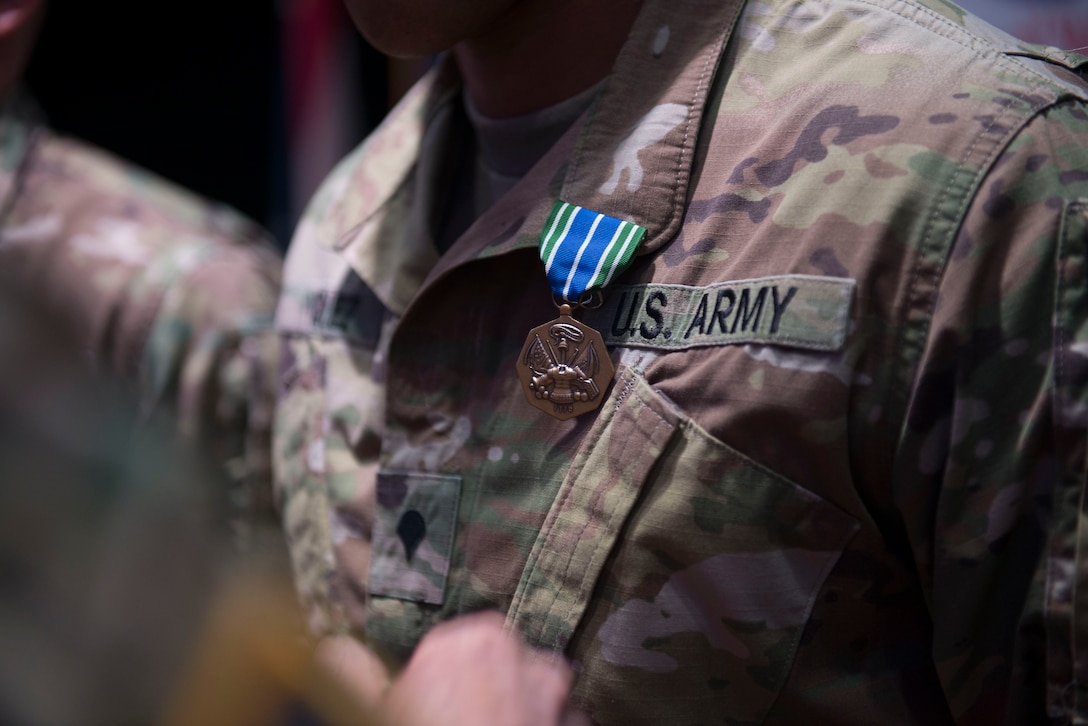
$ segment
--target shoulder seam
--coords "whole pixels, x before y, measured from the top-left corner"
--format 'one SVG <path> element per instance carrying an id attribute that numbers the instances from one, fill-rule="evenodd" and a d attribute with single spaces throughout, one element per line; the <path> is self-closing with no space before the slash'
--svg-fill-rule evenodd
<path id="1" fill-rule="evenodd" d="M 927 7 L 917 4 L 908 4 L 918 13 L 924 14 L 932 20 L 944 26 L 950 31 L 944 34 L 935 28 L 915 23 L 915 27 L 934 34 L 959 45 L 967 50 L 975 53 L 981 58 L 1003 66 L 1012 73 L 1018 71 L 1027 79 L 1032 79 L 1049 90 L 1057 96 L 1067 93 L 1050 79 L 1028 66 L 990 42 Z M 893 13 L 910 22 L 910 16 L 899 9 L 883 5 L 871 0 L 857 0 L 855 1 L 880 10 Z M 965 42 L 964 38 L 970 39 L 971 43 Z"/>

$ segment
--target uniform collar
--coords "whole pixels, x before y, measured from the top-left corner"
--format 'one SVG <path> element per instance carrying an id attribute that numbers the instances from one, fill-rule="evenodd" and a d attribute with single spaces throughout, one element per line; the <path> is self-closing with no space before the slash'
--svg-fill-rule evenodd
<path id="1" fill-rule="evenodd" d="M 567 170 L 559 199 L 641 225 L 647 229 L 642 251 L 654 251 L 674 237 L 680 226 L 707 97 L 728 40 L 742 8 L 744 0 L 701 0 L 694 2 L 646 2 L 619 57 L 598 104 L 592 109 Z"/>
<path id="2" fill-rule="evenodd" d="M 575 125 L 502 201 L 483 214 L 440 261 L 418 233 L 391 240 L 381 212 L 395 213 L 413 197 L 412 182 L 428 128 L 456 99 L 461 85 L 452 59 L 446 58 L 414 87 L 358 151 L 367 161 L 355 164 L 345 188 L 332 191 L 339 199 L 318 222 L 317 240 L 339 251 L 390 309 L 401 314 L 422 285 L 470 259 L 536 246 L 547 215 L 558 199 L 636 223 L 648 229 L 641 252 L 655 251 L 675 236 L 680 227 L 707 97 L 744 0 L 646 0 L 597 100 Z M 402 277 L 394 284 L 388 282 L 390 274 Z"/>
<path id="3" fill-rule="evenodd" d="M 710 88 L 745 0 L 695 0 L 682 3 L 647 0 L 597 100 L 586 113 L 505 198 L 486 212 L 439 262 L 427 280 L 434 280 L 454 267 L 475 258 L 492 256 L 522 248 L 537 248 L 542 229 L 555 202 L 561 200 L 639 224 L 648 230 L 639 254 L 656 251 L 674 237 L 681 227 L 695 153 Z"/>

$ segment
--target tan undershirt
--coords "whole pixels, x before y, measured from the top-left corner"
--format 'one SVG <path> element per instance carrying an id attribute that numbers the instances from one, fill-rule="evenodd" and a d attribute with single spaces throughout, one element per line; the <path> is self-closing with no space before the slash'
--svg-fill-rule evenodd
<path id="1" fill-rule="evenodd" d="M 450 207 L 437 239 L 440 250 L 444 251 L 481 215 L 515 185 L 590 106 L 603 85 L 603 81 L 560 103 L 523 116 L 495 119 L 482 115 L 467 96 L 463 94 L 463 109 L 468 122 L 469 149 L 460 154 L 450 191 Z"/>

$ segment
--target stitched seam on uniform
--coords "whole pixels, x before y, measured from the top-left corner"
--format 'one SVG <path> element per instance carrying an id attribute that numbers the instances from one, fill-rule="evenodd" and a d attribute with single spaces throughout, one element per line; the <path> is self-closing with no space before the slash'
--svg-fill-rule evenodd
<path id="1" fill-rule="evenodd" d="M 1002 108 L 985 128 L 977 134 L 973 142 L 961 157 L 955 171 L 935 201 L 933 209 L 926 222 L 926 231 L 918 250 L 919 258 L 913 269 L 904 304 L 907 308 L 902 316 L 906 323 L 897 337 L 900 351 L 910 351 L 905 338 L 913 327 L 909 312 L 914 306 L 916 290 L 922 267 L 929 263 L 927 256 L 938 220 L 942 215 L 942 208 L 964 171 L 966 165 L 983 139 L 991 129 L 995 128 L 1008 112 L 1008 108 Z M 913 361 L 907 359 L 907 355 L 900 357 L 910 372 L 908 387 L 913 388 L 920 373 L 919 359 L 924 353 L 939 295 L 934 294 L 923 312 L 925 316 L 920 325 L 920 348 L 912 357 Z M 935 288 L 939 288 L 947 270 L 949 248 L 962 226 L 969 206 L 974 197 L 971 192 L 963 195 L 952 219 L 954 226 L 947 238 L 948 242 L 943 251 L 935 281 Z M 983 180 L 992 169 L 993 162 L 1000 150 L 1006 147 L 1015 134 L 1011 129 L 1003 144 L 993 143 L 993 149 L 973 175 L 976 182 Z M 906 425 L 906 411 L 904 417 L 901 431 Z M 905 406 L 909 407 L 909 402 L 904 402 Z"/>
<path id="2" fill-rule="evenodd" d="M 747 345 L 776 346 L 785 347 L 785 346 L 823 353 L 834 353 L 840 351 L 846 340 L 837 340 L 832 344 L 815 343 L 808 339 L 779 335 L 772 337 L 751 335 L 719 340 L 699 341 L 683 344 L 656 344 L 634 340 L 628 341 L 624 340 L 622 347 L 644 350 L 681 351 L 702 348 Z"/>
<path id="3" fill-rule="evenodd" d="M 921 25 L 916 26 L 948 40 L 980 56 L 982 60 L 998 65 L 1006 65 L 1013 66 L 1053 89 L 1051 80 L 1037 71 L 1023 64 L 999 49 L 996 45 L 985 39 L 973 34 L 964 27 L 956 24 L 946 17 L 924 6 L 913 5 L 915 12 L 927 15 L 930 19 L 940 23 L 954 32 L 944 34 L 937 29 Z M 912 18 L 896 9 L 879 4 L 870 0 L 858 0 L 856 1 L 897 15 L 910 22 Z M 957 35 L 963 33 L 974 42 L 966 43 Z"/>
<path id="4" fill-rule="evenodd" d="M 444 477 L 438 476 L 445 479 L 443 489 L 447 489 L 454 485 L 456 486 L 456 496 L 452 498 L 452 504 L 448 501 L 444 501 L 443 505 L 450 523 L 447 529 L 443 544 L 443 554 L 445 559 L 440 600 L 436 605 L 441 605 L 445 600 L 449 584 L 449 578 L 455 546 L 458 518 L 460 510 L 461 497 L 463 490 L 462 477 L 458 475 L 447 475 Z M 443 496 L 449 493 L 443 490 Z M 436 482 L 434 486 L 439 486 Z"/>
<path id="5" fill-rule="evenodd" d="M 618 395 L 614 407 L 614 411 L 619 411 L 627 397 L 635 386 L 637 381 L 633 374 L 632 376 L 628 377 L 622 390 Z"/>
<path id="6" fill-rule="evenodd" d="M 772 337 L 765 334 L 750 334 L 721 340 L 699 341 L 683 344 L 654 344 L 635 340 L 631 341 L 624 341 L 625 347 L 656 350 L 687 350 L 695 348 L 712 347 L 719 347 L 729 345 L 746 345 L 750 344 L 769 345 L 788 343 L 795 347 L 822 352 L 834 352 L 840 349 L 845 341 L 837 341 L 831 345 L 813 342 L 810 339 L 778 334 Z M 841 325 L 846 315 L 842 313 L 836 323 Z"/>
<path id="7" fill-rule="evenodd" d="M 1065 378 L 1065 332 L 1060 313 L 1067 288 L 1062 274 L 1063 260 L 1070 252 L 1067 246 L 1068 224 L 1069 214 L 1080 205 L 1066 202 L 1058 232 L 1059 254 L 1055 270 L 1056 282 L 1053 317 L 1054 343 L 1056 355 L 1054 388 L 1051 393 L 1051 404 L 1059 427 L 1064 426 L 1065 413 L 1061 393 Z M 1043 618 L 1045 622 L 1055 609 L 1069 611 L 1069 625 L 1072 629 L 1075 616 L 1074 607 L 1076 602 L 1074 594 L 1068 604 L 1055 600 L 1053 582 L 1061 577 L 1053 557 L 1053 545 L 1048 544 Z M 1045 698 L 1047 711 L 1052 714 L 1056 712 L 1066 716 L 1071 715 L 1073 711 L 1067 699 L 1062 699 L 1050 704 L 1049 688 Z M 1071 638 L 1068 651 L 1072 670 L 1068 675 L 1074 683 L 1076 679 L 1075 641 Z M 1052 638 L 1048 636 L 1044 642 L 1044 653 L 1049 654 L 1052 648 Z M 1062 501 L 1060 488 L 1055 494 L 1056 500 Z M 1052 666 L 1046 666 L 1049 681 Z M 1074 547 L 1073 555 L 1075 563 L 1076 551 Z"/>
<path id="8" fill-rule="evenodd" d="M 520 612 L 521 606 L 525 598 L 525 590 L 530 588 L 540 569 L 541 554 L 546 554 L 556 523 L 560 521 L 574 491 L 577 478 L 560 494 L 560 500 L 552 507 L 543 529 L 549 533 L 536 543 L 530 555 L 532 569 L 527 576 L 522 578 L 525 588 L 520 587 L 516 603 L 511 608 L 515 621 Z M 587 460 L 591 450 L 596 447 L 605 431 L 609 429 L 609 424 L 598 426 L 592 440 L 584 444 Z M 546 619 L 542 619 L 533 632 L 534 639 L 540 640 L 546 628 Z M 552 610 L 559 598 L 560 589 L 553 590 L 552 600 L 542 612 L 546 614 Z M 569 573 L 573 558 L 573 550 L 567 561 L 567 565 L 563 573 L 564 577 Z M 630 390 L 630 386 L 625 389 L 625 393 Z M 576 460 L 575 464 L 585 464 Z M 588 522 L 582 528 L 583 533 Z M 631 383 L 636 380 L 632 376 Z M 555 512 L 554 518 L 550 512 Z"/>
<path id="9" fill-rule="evenodd" d="M 1061 220 L 1058 236 L 1062 257 L 1071 253 L 1068 248 L 1069 238 L 1069 215 L 1075 212 L 1088 213 L 1088 200 L 1068 201 Z M 1058 393 L 1064 384 L 1065 374 L 1065 337 L 1058 334 L 1056 343 L 1058 360 L 1056 366 L 1056 378 L 1054 387 L 1052 405 L 1057 412 L 1062 412 Z M 1064 279 L 1061 274 L 1059 262 L 1059 268 L 1056 272 L 1056 304 L 1060 306 L 1067 289 Z M 1055 309 L 1055 329 L 1060 330 L 1058 313 Z"/>
<path id="10" fill-rule="evenodd" d="M 1072 205 L 1066 204 L 1064 212 L 1061 218 L 1058 234 L 1059 246 L 1059 257 L 1055 273 L 1056 277 L 1055 306 L 1052 325 L 1056 334 L 1054 344 L 1056 349 L 1055 384 L 1051 394 L 1052 398 L 1051 404 L 1054 410 L 1060 418 L 1064 418 L 1060 394 L 1064 381 L 1064 368 L 1065 350 L 1063 330 L 1060 312 L 1063 305 L 1063 300 L 1066 289 L 1061 271 L 1063 259 L 1068 252 L 1066 248 L 1068 227 L 1067 214 L 1072 211 Z"/>
<path id="11" fill-rule="evenodd" d="M 730 20 L 708 45 L 707 59 L 699 77 L 696 90 L 688 104 L 684 141 L 677 156 L 677 182 L 673 200 L 665 217 L 669 224 L 657 230 L 648 230 L 648 237 L 659 237 L 673 227 L 679 226 L 680 218 L 676 211 L 686 197 L 687 185 L 682 190 L 679 181 L 685 168 L 690 170 L 690 166 L 685 164 L 686 153 L 694 151 L 685 147 L 695 115 L 693 111 L 699 97 L 699 90 L 702 86 L 708 71 L 725 52 L 725 46 L 732 35 L 745 0 L 735 2 Z M 594 103 L 587 116 L 587 121 L 571 155 L 571 163 L 561 186 L 561 198 L 569 198 L 569 191 L 578 178 L 578 172 L 585 153 L 586 142 L 594 129 L 593 121 L 600 108 L 600 101 L 608 94 L 607 87 Z M 635 21 L 635 27 L 639 26 L 643 21 L 641 13 Z M 705 107 L 705 102 L 700 105 L 700 117 Z M 642 245 L 641 250 L 646 251 L 646 247 Z"/>
<path id="12" fill-rule="evenodd" d="M 557 512 L 556 521 L 561 519 L 577 483 L 577 477 L 568 488 L 562 504 Z M 600 426 L 597 431 L 587 451 L 588 452 L 597 447 L 605 431 L 611 428 L 611 419 L 608 425 Z M 563 572 L 563 579 L 567 579 L 573 562 L 575 553 L 573 549 L 569 553 L 566 566 Z M 553 599 L 547 610 L 550 612 L 558 600 L 561 589 L 557 588 L 553 594 Z M 581 526 L 578 539 L 582 539 L 580 534 L 584 533 L 589 524 L 588 520 Z M 577 602 L 576 598 L 563 621 L 570 617 Z M 600 545 L 599 539 L 592 554 L 591 560 L 595 557 Z M 558 646 L 558 633 L 554 644 Z M 625 387 L 625 393 L 631 389 Z M 605 525 L 611 520 L 605 520 Z M 587 459 L 591 456 L 587 452 Z M 614 410 L 619 411 L 619 406 Z"/>
<path id="13" fill-rule="evenodd" d="M 575 475 L 570 486 L 566 487 L 556 507 L 554 507 L 555 517 L 545 524 L 548 533 L 545 537 L 540 549 L 543 553 L 548 551 L 548 546 L 555 528 L 556 523 L 560 521 L 574 490 L 578 480 L 578 475 Z M 591 441 L 586 444 L 586 459 L 589 459 L 589 451 L 596 447 L 608 425 L 602 425 L 597 428 Z M 551 612 L 558 599 L 561 589 L 557 587 L 552 594 L 552 600 L 544 610 L 544 614 Z M 542 620 L 535 634 L 536 639 L 540 640 L 546 628 L 546 620 Z M 539 569 L 540 558 L 538 556 L 534 562 L 530 580 L 534 579 Z M 567 563 L 567 567 L 564 571 L 564 576 L 569 572 L 573 550 Z M 586 462 L 576 460 L 576 464 L 582 465 Z"/>
<path id="14" fill-rule="evenodd" d="M 680 426 L 694 437 L 709 445 L 724 449 L 735 463 L 757 473 L 760 477 L 773 479 L 776 483 L 790 486 L 801 492 L 806 502 L 812 502 L 819 501 L 839 513 L 850 519 L 854 524 L 854 530 L 858 528 L 857 521 L 855 517 L 819 495 L 782 474 L 755 460 L 716 437 L 692 419 L 686 418 L 681 421 Z"/>
<path id="15" fill-rule="evenodd" d="M 606 536 L 598 538 L 589 561 L 592 567 L 580 578 L 581 583 L 575 597 L 571 601 L 568 611 L 562 622 L 570 622 L 589 588 L 595 585 L 599 569 L 591 564 L 596 561 L 602 547 L 607 544 L 609 549 L 614 546 L 616 537 L 612 532 L 612 526 L 620 509 L 605 507 L 609 515 L 604 521 L 601 529 L 606 532 Z M 644 399 L 636 392 L 636 397 L 642 405 L 642 410 L 647 410 L 658 419 L 652 428 L 650 441 L 656 441 L 656 431 L 663 425 L 668 426 L 668 422 L 651 406 L 647 406 Z M 563 580 L 566 580 L 575 559 L 573 550 L 567 562 Z M 645 446 L 639 446 L 637 451 L 641 454 L 638 458 L 639 463 L 649 451 Z M 557 631 L 553 644 L 556 648 L 560 647 L 561 631 Z M 640 476 L 638 482 L 628 483 L 628 487 L 633 486 L 640 489 L 644 477 Z M 579 540 L 590 524 L 587 520 L 583 525 L 579 534 Z M 626 506 L 623 510 L 624 518 L 630 512 L 631 508 Z M 632 439 L 628 437 L 624 451 L 628 449 Z M 651 455 L 651 460 L 657 457 Z"/>
<path id="16" fill-rule="evenodd" d="M 1053 588 L 1051 584 L 1057 574 L 1054 559 L 1048 550 L 1046 560 L 1046 581 L 1043 613 L 1044 623 L 1047 619 L 1048 614 L 1052 612 L 1054 607 L 1054 599 L 1052 595 Z M 1067 716 L 1071 715 L 1068 706 L 1064 705 L 1060 699 L 1056 699 L 1052 702 L 1048 691 L 1044 696 L 1044 705 L 1049 716 L 1054 717 L 1060 714 Z M 1051 636 L 1045 636 L 1043 652 L 1048 655 L 1051 649 Z M 1048 672 L 1052 666 L 1048 665 L 1044 667 Z M 1050 680 L 1051 674 L 1046 672 L 1047 680 Z"/>
<path id="17" fill-rule="evenodd" d="M 527 592 L 531 589 L 539 571 L 542 556 L 546 551 L 552 532 L 574 489 L 574 482 L 568 487 L 561 487 L 559 498 L 550 508 L 541 529 L 541 534 L 537 538 L 530 552 L 525 571 L 521 577 L 509 610 L 507 622 L 515 625 L 521 615 L 521 610 L 527 596 Z M 546 624 L 543 620 L 531 631 L 525 626 L 524 632 L 539 641 Z M 596 445 L 607 426 L 602 424 L 595 433 L 590 445 Z M 554 595 L 552 603 L 548 607 L 549 612 L 558 596 L 558 590 Z M 582 464 L 577 456 L 571 467 Z"/>
<path id="18" fill-rule="evenodd" d="M 799 280 L 805 282 L 806 286 L 840 288 L 847 284 L 855 282 L 854 278 L 843 277 L 839 278 L 832 278 L 821 276 L 799 274 L 797 275 L 772 275 L 753 278 L 745 278 L 733 280 L 727 280 L 706 285 L 687 285 L 671 283 L 652 283 L 615 286 L 610 290 L 619 290 L 660 289 L 682 291 L 702 291 L 776 281 L 786 281 Z"/>
<path id="19" fill-rule="evenodd" d="M 505 622 L 506 627 L 511 629 L 516 627 L 519 619 L 522 604 L 528 584 L 536 570 L 537 555 L 542 546 L 539 534 L 530 552 L 526 565 L 528 572 L 523 574 L 516 589 L 509 608 Z M 548 523 L 546 518 L 545 525 Z"/>
<path id="20" fill-rule="evenodd" d="M 1083 487 L 1076 499 L 1078 515 L 1074 524 L 1073 552 L 1074 572 L 1081 572 L 1083 564 L 1083 537 L 1079 536 L 1083 529 L 1081 513 L 1085 511 L 1088 492 Z M 1083 608 L 1078 609 L 1078 603 L 1084 599 L 1077 593 L 1083 591 L 1083 584 L 1075 581 L 1072 593 L 1073 600 L 1070 607 L 1071 629 L 1074 634 L 1081 633 L 1084 629 L 1081 625 L 1083 621 Z M 1073 637 L 1070 656 L 1071 666 L 1071 684 L 1084 683 L 1080 675 L 1084 670 L 1083 658 L 1078 655 L 1084 651 L 1080 644 L 1083 638 Z M 1078 688 L 1074 692 L 1075 701 L 1072 708 L 1073 713 L 1083 713 L 1084 709 L 1085 696 L 1082 689 Z M 1082 473 L 1087 464 L 1082 463 Z M 1081 209 L 1082 213 L 1088 210 Z M 1079 617 L 1078 612 L 1082 613 Z"/>
<path id="21" fill-rule="evenodd" d="M 688 110 L 684 134 L 681 144 L 680 151 L 677 157 L 673 200 L 666 218 L 671 220 L 680 206 L 687 193 L 687 185 L 681 185 L 681 178 L 687 166 L 686 161 L 689 150 L 688 141 L 694 121 L 696 105 L 700 105 L 700 116 L 702 112 L 702 105 L 698 103 L 708 71 L 713 61 L 718 57 L 724 39 L 720 35 L 716 37 L 715 43 L 709 46 L 705 61 L 694 91 L 688 104 Z"/>

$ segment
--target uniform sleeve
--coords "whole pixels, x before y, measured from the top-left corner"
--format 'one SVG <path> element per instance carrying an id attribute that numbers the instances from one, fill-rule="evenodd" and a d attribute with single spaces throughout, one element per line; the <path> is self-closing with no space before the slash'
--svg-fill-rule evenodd
<path id="1" fill-rule="evenodd" d="M 1088 705 L 1073 684 L 1087 683 L 1084 612 L 1075 601 L 1087 598 L 1084 565 L 1077 567 L 1077 550 L 1088 545 L 1080 514 L 1085 483 L 1085 446 L 1088 427 L 1088 225 L 1088 117 L 1082 104 L 1066 101 L 1036 116 L 997 158 L 967 210 L 944 271 L 923 356 L 911 390 L 907 418 L 895 464 L 895 494 L 932 615 L 934 664 L 958 723 L 997 723 L 1008 706 L 1008 723 L 1039 722 L 1044 708 L 1051 717 L 1085 716 Z"/>
<path id="2" fill-rule="evenodd" d="M 197 438 L 225 468 L 233 484 L 231 493 L 240 537 L 251 537 L 253 525 L 270 523 L 274 519 L 270 466 L 271 414 L 276 376 L 276 342 L 271 328 L 280 282 L 281 260 L 269 247 L 249 240 L 212 245 L 200 256 L 199 262 L 176 269 L 152 321 L 140 366 L 140 397 L 148 416 L 172 416 L 186 436 Z"/>

